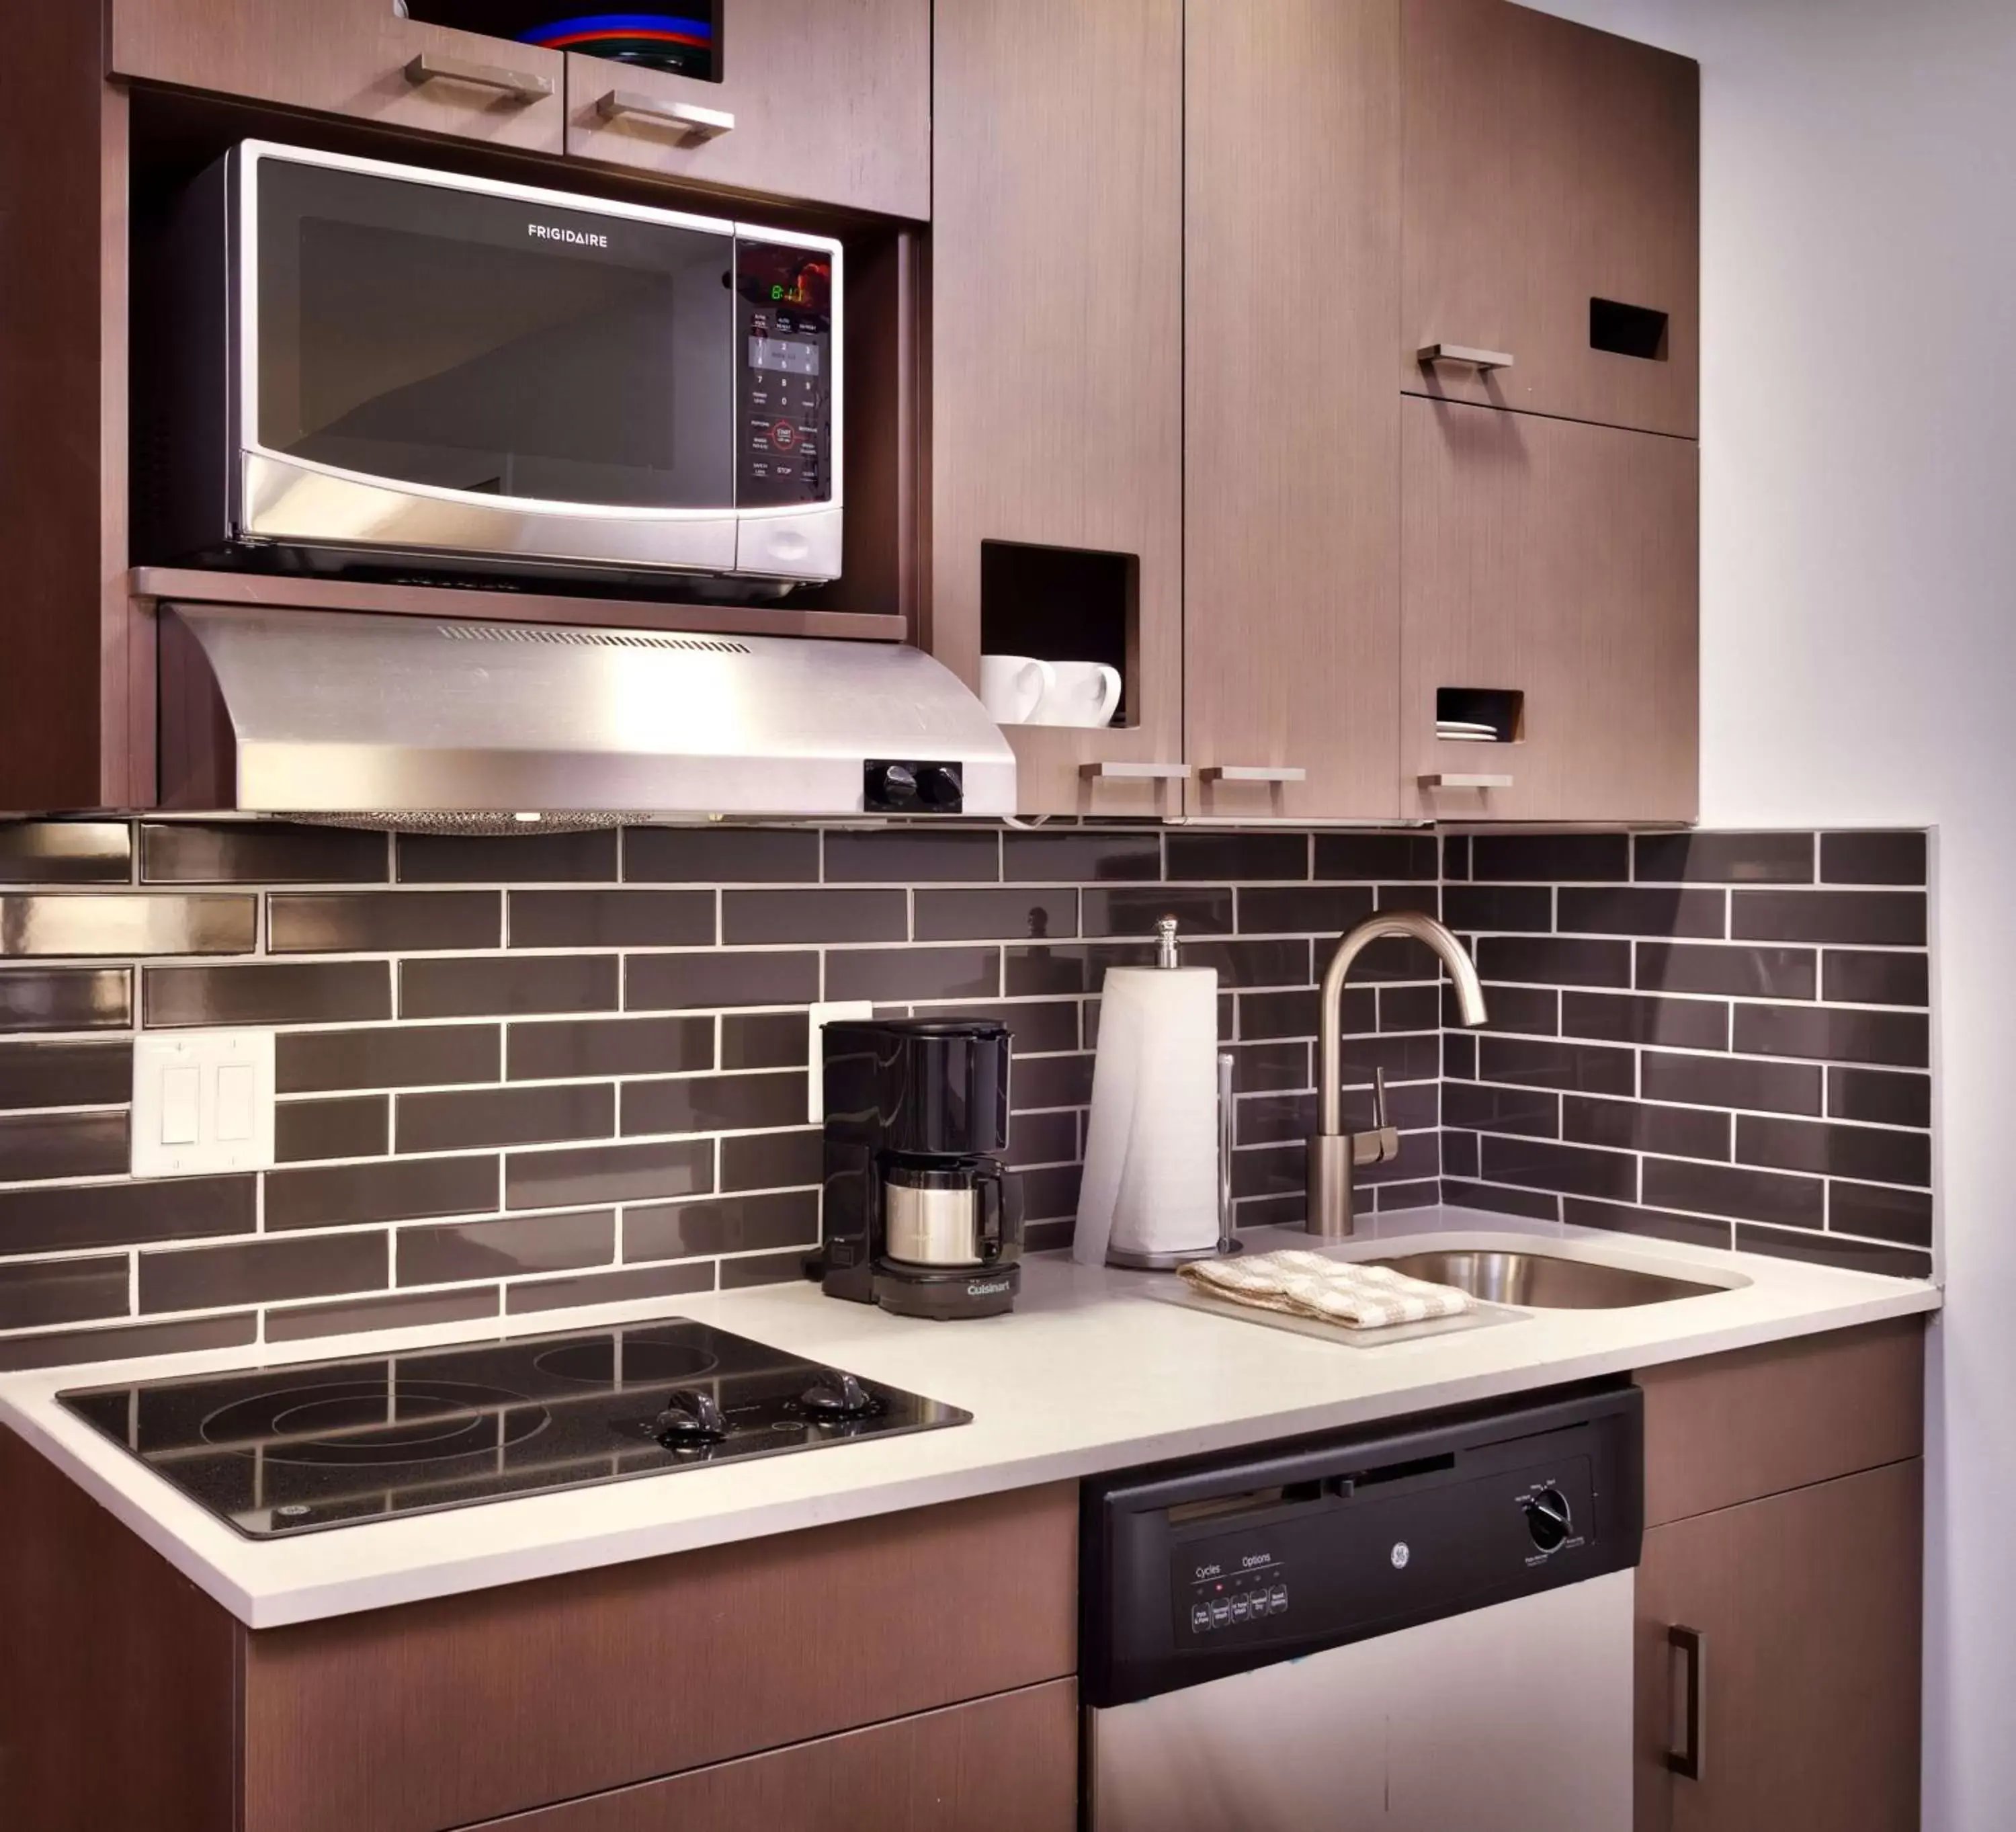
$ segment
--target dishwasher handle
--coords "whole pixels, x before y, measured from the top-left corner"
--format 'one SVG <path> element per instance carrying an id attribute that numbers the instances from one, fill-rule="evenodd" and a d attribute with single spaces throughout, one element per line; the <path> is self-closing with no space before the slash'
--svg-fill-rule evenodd
<path id="1" fill-rule="evenodd" d="M 1707 1682 L 1707 1638 L 1701 1630 L 1676 1624 L 1667 1629 L 1669 1648 L 1679 1651 L 1686 1661 L 1685 1738 L 1683 1748 L 1665 1751 L 1665 1763 L 1670 1771 L 1686 1780 L 1699 1782 L 1705 1776 L 1705 1690 Z"/>

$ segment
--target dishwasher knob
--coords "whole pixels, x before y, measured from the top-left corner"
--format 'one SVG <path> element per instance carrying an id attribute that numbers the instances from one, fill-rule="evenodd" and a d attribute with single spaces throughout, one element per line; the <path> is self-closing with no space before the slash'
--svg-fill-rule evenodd
<path id="1" fill-rule="evenodd" d="M 1525 1503 L 1528 1525 L 1533 1542 L 1541 1551 L 1550 1553 L 1559 1548 L 1569 1536 L 1573 1526 L 1569 1503 L 1557 1488 L 1547 1488 Z"/>

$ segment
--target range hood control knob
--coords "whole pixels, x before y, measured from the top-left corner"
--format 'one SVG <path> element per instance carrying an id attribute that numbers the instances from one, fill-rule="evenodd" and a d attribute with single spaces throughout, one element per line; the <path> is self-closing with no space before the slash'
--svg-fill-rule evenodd
<path id="1" fill-rule="evenodd" d="M 869 812 L 891 812 L 915 808 L 920 800 L 917 775 L 909 765 L 899 762 L 870 765 L 867 776 L 867 799 Z"/>
<path id="2" fill-rule="evenodd" d="M 1547 1488 L 1525 1503 L 1528 1530 L 1534 1544 L 1543 1552 L 1550 1553 L 1561 1547 L 1572 1531 L 1571 1512 L 1567 1499 L 1557 1488 Z"/>
<path id="3" fill-rule="evenodd" d="M 924 804 L 938 812 L 958 812 L 963 805 L 963 783 L 956 765 L 934 765 L 923 767 L 917 782 Z"/>

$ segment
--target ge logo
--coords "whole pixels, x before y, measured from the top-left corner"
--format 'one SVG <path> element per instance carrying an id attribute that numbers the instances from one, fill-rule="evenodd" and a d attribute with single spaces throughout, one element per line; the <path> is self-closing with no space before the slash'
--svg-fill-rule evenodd
<path id="1" fill-rule="evenodd" d="M 1408 1564 L 1411 1556 L 1409 1548 L 1405 1542 L 1395 1542 L 1389 1556 L 1391 1565 L 1396 1570 L 1404 1570 Z"/>

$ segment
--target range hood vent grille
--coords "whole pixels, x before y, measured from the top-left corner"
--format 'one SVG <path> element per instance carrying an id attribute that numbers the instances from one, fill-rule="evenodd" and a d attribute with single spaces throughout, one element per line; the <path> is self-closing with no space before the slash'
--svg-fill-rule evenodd
<path id="1" fill-rule="evenodd" d="M 746 657 L 752 652 L 747 644 L 734 639 L 574 627 L 518 624 L 442 624 L 436 626 L 442 636 L 459 642 L 530 643 L 582 647 L 646 649 Z"/>

